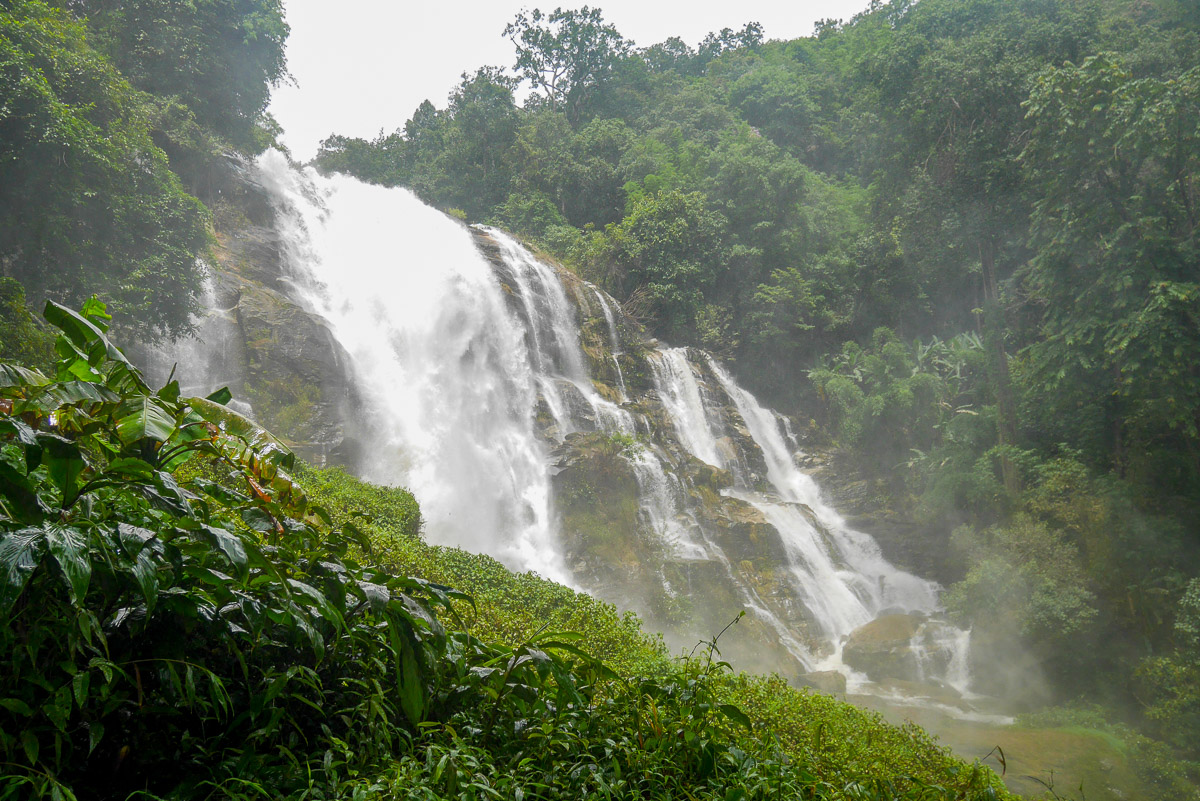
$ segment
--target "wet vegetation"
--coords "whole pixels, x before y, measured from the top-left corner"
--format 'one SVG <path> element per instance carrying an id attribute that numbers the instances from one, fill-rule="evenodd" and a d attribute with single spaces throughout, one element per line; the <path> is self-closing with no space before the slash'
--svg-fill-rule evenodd
<path id="1" fill-rule="evenodd" d="M 109 316 L 95 299 L 77 313 L 50 303 L 45 317 L 60 329 L 53 373 L 0 364 L 0 646 L 9 656 L 0 679 L 0 792 L 4 797 L 105 798 L 571 798 L 1000 798 L 1006 795 L 991 769 L 960 763 L 918 730 L 895 729 L 854 708 L 789 689 L 778 680 L 733 678 L 719 656 L 717 636 L 684 659 L 670 660 L 634 617 L 532 575 L 514 576 L 491 559 L 424 545 L 412 495 L 362 484 L 341 471 L 301 469 L 273 437 L 224 407 L 230 393 L 182 399 L 175 381 L 154 392 L 106 336 Z M 449 580 L 472 595 L 429 579 Z"/>

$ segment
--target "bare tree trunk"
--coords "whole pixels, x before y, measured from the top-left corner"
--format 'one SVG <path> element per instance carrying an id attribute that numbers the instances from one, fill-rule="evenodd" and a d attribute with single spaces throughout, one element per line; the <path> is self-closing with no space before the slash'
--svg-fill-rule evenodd
<path id="1" fill-rule="evenodd" d="M 998 415 L 997 426 L 998 442 L 1002 447 L 1016 443 L 1016 419 L 1007 354 L 1004 347 L 1003 337 L 1005 329 L 1004 313 L 1000 301 L 995 261 L 995 241 L 989 236 L 984 236 L 980 246 L 984 291 L 984 344 L 988 355 L 994 382 Z M 1001 475 L 1006 490 L 1015 495 L 1021 491 L 1021 479 L 1008 453 L 1002 449 L 1000 460 Z"/>

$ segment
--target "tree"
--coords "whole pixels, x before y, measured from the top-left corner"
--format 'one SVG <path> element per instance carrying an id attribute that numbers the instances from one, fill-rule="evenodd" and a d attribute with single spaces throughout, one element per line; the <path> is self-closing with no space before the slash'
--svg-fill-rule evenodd
<path id="1" fill-rule="evenodd" d="M 551 109 L 564 111 L 573 122 L 579 121 L 585 104 L 598 87 L 613 71 L 618 60 L 630 54 L 632 43 L 625 40 L 614 26 L 605 24 L 600 9 L 585 6 L 578 10 L 557 9 L 547 16 L 539 10 L 518 13 L 513 22 L 506 26 L 504 33 L 518 49 L 515 67 L 521 76 L 530 81 L 534 89 L 541 92 Z"/>
<path id="2" fill-rule="evenodd" d="M 759 47 L 763 40 L 763 28 L 761 24 L 756 22 L 747 22 L 740 31 L 734 31 L 729 28 L 724 28 L 718 32 L 710 32 L 702 41 L 697 50 L 697 55 L 702 64 L 713 60 L 730 51 L 742 49 L 751 49 Z"/>
<path id="3" fill-rule="evenodd" d="M 289 33 L 281 0 L 192 0 L 186 3 L 173 0 L 62 0 L 61 4 L 86 19 L 99 47 L 135 87 L 162 97 L 177 96 L 194 112 L 199 123 L 239 147 L 258 151 L 256 128 L 268 104 L 270 89 L 286 78 L 285 42 Z"/>
<path id="4" fill-rule="evenodd" d="M 646 294 L 651 311 L 666 335 L 685 335 L 693 329 L 697 313 L 727 260 L 724 237 L 727 221 L 722 215 L 709 209 L 705 196 L 700 192 L 684 193 L 674 189 L 634 200 L 629 214 L 605 234 L 604 266 L 610 287 L 626 295 L 639 290 Z"/>
<path id="5" fill-rule="evenodd" d="M 1037 254 L 1022 275 L 1023 284 L 1039 314 L 1040 339 L 1027 348 L 1043 400 L 1051 402 L 1064 383 L 1087 389 L 1088 403 L 1101 411 L 1104 431 L 1099 432 L 1113 466 L 1122 472 L 1134 451 L 1150 447 L 1184 450 L 1195 482 L 1200 474 L 1200 285 L 1200 67 L 1179 75 L 1137 79 L 1110 53 L 1048 71 L 1039 78 L 1027 105 L 1032 131 L 1021 159 L 1040 198 L 1034 208 L 1031 239 Z"/>
<path id="6" fill-rule="evenodd" d="M 973 296 L 982 312 L 981 329 L 991 359 L 990 377 L 997 404 L 997 439 L 1001 447 L 1016 444 L 1018 425 L 1005 338 L 1008 329 L 1003 289 L 1007 278 L 1027 257 L 1023 233 L 1030 207 L 1016 159 L 1025 141 L 1027 124 L 1021 106 L 1032 79 L 1047 59 L 1071 58 L 1090 33 L 1091 22 L 1084 14 L 1061 3 L 1038 0 L 973 0 L 963 3 L 940 2 L 915 4 L 902 19 L 900 30 L 885 52 L 892 58 L 873 58 L 865 70 L 881 84 L 877 100 L 896 110 L 883 164 L 895 182 L 886 192 L 900 202 L 891 207 L 906 234 L 902 238 L 934 302 Z M 1018 490 L 1017 472 L 1006 456 L 1001 457 L 1005 483 L 1010 492 Z M 962 315 L 956 324 L 966 325 L 966 303 L 943 304 Z"/>
<path id="7" fill-rule="evenodd" d="M 83 26 L 61 11 L 23 0 L 0 9 L 0 172 L 0 272 L 19 281 L 34 304 L 49 298 L 79 303 L 97 290 L 115 309 L 135 321 L 145 339 L 160 334 L 174 336 L 190 331 L 190 314 L 196 310 L 202 271 L 196 259 L 207 249 L 206 212 L 198 201 L 186 194 L 150 135 L 148 98 L 131 87 L 89 45 Z"/>
<path id="8" fill-rule="evenodd" d="M 436 157 L 433 183 L 433 196 L 426 199 L 465 210 L 472 219 L 482 219 L 492 207 L 504 201 L 508 194 L 512 171 L 510 152 L 515 142 L 518 120 L 513 101 L 514 80 L 495 68 L 485 67 L 470 75 L 463 73 L 461 82 L 451 95 L 442 130 L 441 150 Z"/>

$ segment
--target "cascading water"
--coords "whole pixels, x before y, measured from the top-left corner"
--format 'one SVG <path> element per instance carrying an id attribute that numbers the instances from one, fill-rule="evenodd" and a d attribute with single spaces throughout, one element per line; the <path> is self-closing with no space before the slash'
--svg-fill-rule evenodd
<path id="1" fill-rule="evenodd" d="M 840 646 L 846 636 L 887 609 L 930 614 L 939 611 L 938 585 L 899 570 L 886 561 L 872 538 L 846 527 L 840 516 L 824 502 L 815 481 L 796 467 L 776 414 L 764 408 L 707 354 L 702 357 L 705 368 L 714 376 L 722 394 L 735 407 L 761 452 L 772 493 L 764 492 L 755 486 L 744 455 L 722 453 L 720 443 L 726 440 L 726 425 L 719 411 L 721 404 L 699 381 L 685 348 L 663 350 L 650 357 L 655 384 L 683 446 L 696 458 L 732 472 L 735 486 L 725 492 L 757 509 L 780 534 L 796 591 L 827 641 L 834 646 L 831 655 L 823 660 L 808 649 L 796 654 L 809 667 L 840 668 Z"/>
<path id="2" fill-rule="evenodd" d="M 712 410 L 712 404 L 706 402 L 705 394 L 696 380 L 684 348 L 671 348 L 652 354 L 649 360 L 653 374 L 655 386 L 669 415 L 680 441 L 689 452 L 701 460 L 718 467 L 724 467 L 726 462 L 720 453 L 718 438 L 722 436 Z"/>
<path id="3" fill-rule="evenodd" d="M 373 187 L 343 176 L 324 177 L 291 169 L 281 154 L 270 152 L 260 160 L 261 181 L 272 193 L 298 299 L 324 316 L 355 364 L 371 430 L 371 448 L 360 468 L 371 481 L 408 486 L 419 499 L 430 540 L 492 553 L 515 567 L 534 569 L 555 580 L 571 582 L 556 548 L 544 446 L 534 433 L 532 412 L 539 392 L 533 352 L 523 344 L 527 328 L 510 312 L 501 286 L 465 228 L 426 206 L 407 191 Z"/>
<path id="4" fill-rule="evenodd" d="M 422 204 L 407 191 L 368 186 L 349 178 L 296 171 L 279 154 L 267 153 L 258 164 L 259 180 L 272 196 L 294 300 L 322 316 L 353 362 L 370 447 L 356 468 L 371 481 L 408 486 L 420 500 L 430 541 L 491 553 L 517 569 L 532 569 L 564 584 L 580 583 L 565 563 L 550 468 L 552 448 L 571 448 L 577 437 L 630 437 L 641 432 L 676 443 L 645 442 L 622 453 L 637 486 L 641 525 L 675 563 L 712 565 L 736 588 L 734 595 L 805 669 L 840 668 L 840 647 L 847 634 L 887 610 L 934 614 L 939 610 L 937 586 L 889 565 L 870 536 L 849 529 L 792 459 L 798 443 L 786 419 L 763 407 L 710 357 L 696 350 L 647 346 L 623 352 L 613 302 L 591 284 L 570 284 L 504 233 L 490 228 L 476 233 Z M 688 476 L 698 460 L 732 477 L 722 496 L 778 534 L 783 563 L 777 572 L 797 605 L 745 578 L 748 561 L 729 551 L 728 532 L 705 520 L 699 491 Z M 924 633 L 922 669 L 965 689 L 965 633 L 943 624 Z M 579 309 L 591 309 L 597 300 L 608 335 L 605 355 L 589 357 L 582 348 Z M 619 388 L 602 396 L 589 375 L 589 358 L 613 361 Z M 655 392 L 628 385 L 617 356 L 645 359 L 644 372 Z M 489 261 L 478 248 L 481 237 L 495 255 Z"/>
<path id="5" fill-rule="evenodd" d="M 197 335 L 191 339 L 180 340 L 169 346 L 145 346 L 137 356 L 151 385 L 162 385 L 174 374 L 180 381 L 181 394 L 185 397 L 196 395 L 203 396 L 222 386 L 232 387 L 241 385 L 243 378 L 238 369 L 239 361 L 235 355 L 238 348 L 236 324 L 232 320 L 232 310 L 219 306 L 212 277 L 209 273 L 204 280 L 202 298 L 205 312 L 193 321 Z M 234 398 L 229 405 L 231 409 L 243 415 L 253 418 L 253 409 L 244 398 Z"/>
<path id="6" fill-rule="evenodd" d="M 731 376 L 709 357 L 708 365 L 744 419 L 756 443 L 762 448 L 767 466 L 767 477 L 783 503 L 773 503 L 762 497 L 746 498 L 764 513 L 781 534 L 793 560 L 790 565 L 803 592 L 812 599 L 812 608 L 826 633 L 836 641 L 889 608 L 928 613 L 939 611 L 938 585 L 899 570 L 885 560 L 873 538 L 846 527 L 839 514 L 824 502 L 815 481 L 796 467 L 780 433 L 775 415 L 761 406 L 751 394 L 736 384 Z"/>
<path id="7" fill-rule="evenodd" d="M 628 392 L 619 358 L 623 353 L 617 328 L 614 313 L 611 306 L 601 291 L 593 287 L 593 292 L 600 305 L 606 322 L 611 350 L 611 359 L 615 369 L 621 401 L 625 403 L 628 399 Z"/>

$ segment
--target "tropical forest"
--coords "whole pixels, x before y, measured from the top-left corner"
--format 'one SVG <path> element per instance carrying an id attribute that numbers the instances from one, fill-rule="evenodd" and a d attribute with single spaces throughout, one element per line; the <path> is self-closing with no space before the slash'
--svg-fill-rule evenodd
<path id="1" fill-rule="evenodd" d="M 459 80 L 413 108 L 374 98 L 389 124 L 367 137 L 326 113 L 319 147 L 295 149 L 271 99 L 298 82 L 288 63 L 301 0 L 0 0 L 0 800 L 472 800 L 1200 801 L 1200 6 L 1193 0 L 871 0 L 786 38 L 741 7 L 742 24 L 637 42 L 600 7 L 512 7 L 489 37 L 507 58 L 482 68 L 465 55 Z M 450 48 L 456 32 L 428 27 L 430 48 Z M 391 11 L 422 25 L 416 3 Z"/>

